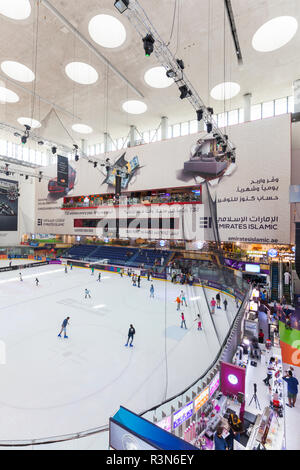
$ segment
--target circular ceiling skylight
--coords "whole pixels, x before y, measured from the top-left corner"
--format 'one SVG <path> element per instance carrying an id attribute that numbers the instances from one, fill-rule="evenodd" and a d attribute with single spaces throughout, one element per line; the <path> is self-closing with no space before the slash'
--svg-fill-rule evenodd
<path id="1" fill-rule="evenodd" d="M 89 126 L 82 124 L 74 124 L 72 127 L 73 131 L 74 131 L 78 133 L 85 134 L 89 134 L 93 132 L 93 129 Z"/>
<path id="2" fill-rule="evenodd" d="M 4 73 L 9 76 L 9 77 L 21 82 L 31 82 L 35 79 L 35 75 L 32 71 L 31 69 L 21 63 L 13 61 L 3 61 L 1 64 L 1 68 Z"/>
<path id="3" fill-rule="evenodd" d="M 137 100 L 131 100 L 126 102 L 125 102 L 122 107 L 123 107 L 123 110 L 130 114 L 141 114 L 147 111 L 147 106 L 144 102 Z"/>
<path id="4" fill-rule="evenodd" d="M 80 84 L 89 85 L 95 83 L 98 79 L 99 76 L 96 70 L 91 66 L 85 63 L 81 62 L 72 62 L 67 64 L 65 68 L 65 72 L 70 79 Z"/>
<path id="5" fill-rule="evenodd" d="M 11 103 L 15 103 L 19 101 L 19 96 L 14 92 L 4 87 L 0 87 L 0 103 L 6 103 L 4 102 Z"/>
<path id="6" fill-rule="evenodd" d="M 89 23 L 88 27 L 89 33 L 92 39 L 102 47 L 111 48 L 115 48 L 121 46 L 125 42 L 126 38 L 126 30 L 122 23 L 118 19 L 113 16 L 104 14 L 100 14 L 92 18 Z"/>
<path id="7" fill-rule="evenodd" d="M 298 28 L 298 24 L 297 20 L 293 17 L 289 16 L 280 16 L 273 19 L 267 22 L 258 29 L 254 35 L 252 41 L 252 45 L 254 49 L 260 52 L 268 52 L 273 51 L 280 48 L 289 42 L 293 37 L 295 35 Z"/>
<path id="8" fill-rule="evenodd" d="M 0 13 L 3 15 L 12 19 L 19 20 L 23 20 L 29 17 L 31 13 L 31 6 L 29 0 L 0 0 Z"/>
<path id="9" fill-rule="evenodd" d="M 173 79 L 166 76 L 166 71 L 164 67 L 160 66 L 156 67 L 154 67 L 145 72 L 144 78 L 146 83 L 150 86 L 154 88 L 166 88 L 170 86 L 174 83 Z"/>
<path id="10" fill-rule="evenodd" d="M 232 82 L 227 82 L 216 85 L 211 91 L 211 96 L 216 100 L 227 100 L 236 96 L 240 91 L 240 86 L 238 83 Z"/>
<path id="11" fill-rule="evenodd" d="M 41 127 L 41 123 L 38 121 L 34 119 L 23 117 L 21 117 L 16 120 L 20 123 L 19 124 L 23 125 L 28 125 L 32 128 L 39 128 Z"/>

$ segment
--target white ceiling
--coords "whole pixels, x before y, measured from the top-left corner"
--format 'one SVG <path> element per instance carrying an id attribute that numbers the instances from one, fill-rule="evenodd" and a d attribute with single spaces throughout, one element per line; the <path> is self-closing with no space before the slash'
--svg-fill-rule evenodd
<path id="1" fill-rule="evenodd" d="M 36 80 L 30 83 L 10 82 L 4 79 L 5 75 L 1 70 L 0 87 L 4 84 L 21 97 L 18 103 L 0 104 L 0 121 L 20 127 L 17 121 L 18 117 L 31 117 L 33 99 L 30 95 L 19 89 L 18 85 L 35 92 L 76 116 L 72 119 L 69 115 L 57 110 L 58 115 L 72 137 L 79 142 L 83 136 L 91 143 L 103 141 L 103 132 L 108 130 L 113 139 L 127 135 L 129 125 L 134 124 L 141 131 L 158 127 L 161 116 L 168 116 L 171 124 L 196 117 L 188 101 L 180 101 L 177 87 L 173 85 L 164 89 L 152 88 L 146 84 L 143 77 L 148 69 L 158 65 L 153 55 L 149 58 L 145 57 L 141 39 L 124 15 L 120 15 L 114 7 L 114 0 L 49 0 L 56 9 L 63 15 L 124 75 L 129 79 L 144 96 L 148 111 L 137 116 L 125 113 L 121 105 L 127 100 L 141 99 L 110 70 L 108 76 L 108 112 L 106 116 L 106 66 L 71 33 L 65 30 L 61 21 L 42 5 L 40 6 Z M 244 93 L 252 93 L 254 103 L 292 94 L 292 81 L 300 78 L 300 0 L 231 0 L 244 61 L 241 67 L 237 62 L 227 18 L 225 32 L 225 77 L 224 72 L 224 0 L 180 0 L 180 26 L 178 56 L 185 61 L 187 75 L 207 105 L 213 106 L 215 112 L 222 112 L 225 104 L 210 97 L 210 90 L 219 83 L 226 81 L 237 82 L 241 88 L 239 95 L 225 103 L 226 111 L 242 106 Z M 38 2 L 31 0 L 32 12 L 28 19 L 22 21 L 12 20 L 0 15 L 0 62 L 7 60 L 18 61 L 34 70 L 34 43 Z M 295 16 L 299 23 L 299 28 L 295 36 L 287 45 L 276 51 L 265 53 L 255 51 L 252 47 L 252 37 L 259 27 L 268 20 L 281 15 Z M 90 38 L 87 25 L 93 16 L 101 13 L 112 14 L 122 21 L 127 31 L 126 41 L 121 47 L 114 49 L 102 48 Z M 36 100 L 33 118 L 43 123 L 36 132 L 42 136 L 68 144 L 73 143 L 55 114 L 51 110 L 51 105 Z M 163 38 L 168 41 L 170 34 L 175 0 L 139 0 L 149 17 Z M 65 73 L 65 66 L 70 62 L 84 62 L 94 67 L 99 75 L 98 81 L 91 85 L 79 85 L 70 80 Z M 72 131 L 72 124 L 83 123 L 93 128 L 93 134 L 81 135 Z M 177 45 L 177 29 L 169 48 L 175 53 Z"/>

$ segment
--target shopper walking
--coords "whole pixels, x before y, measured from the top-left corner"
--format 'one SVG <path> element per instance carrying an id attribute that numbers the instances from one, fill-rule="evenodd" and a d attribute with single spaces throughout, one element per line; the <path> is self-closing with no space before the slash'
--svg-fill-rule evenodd
<path id="1" fill-rule="evenodd" d="M 214 314 L 215 314 L 216 301 L 213 297 L 210 304 L 211 304 L 211 313 Z"/>
<path id="2" fill-rule="evenodd" d="M 270 385 L 270 381 L 272 378 L 272 374 L 273 374 L 275 358 L 273 357 L 271 357 L 269 362 L 267 372 L 267 377 L 262 381 L 268 386 Z"/>
<path id="3" fill-rule="evenodd" d="M 183 328 L 183 324 L 186 330 L 187 328 L 185 320 L 184 314 L 182 311 L 181 316 L 181 328 Z"/>
<path id="4" fill-rule="evenodd" d="M 130 347 L 133 347 L 133 341 L 135 333 L 135 329 L 131 323 L 130 326 L 128 333 L 128 337 L 127 342 L 125 345 L 126 348 L 128 345 L 128 343 Z"/>
<path id="5" fill-rule="evenodd" d="M 288 370 L 286 374 L 283 378 L 283 380 L 287 383 L 288 391 L 288 399 L 289 403 L 286 405 L 290 407 L 295 407 L 296 399 L 297 399 L 298 389 L 299 382 L 298 382 L 297 378 L 294 377 L 293 374 L 292 370 Z"/>
<path id="6" fill-rule="evenodd" d="M 223 302 L 225 312 L 226 310 L 227 312 L 227 308 L 228 302 L 226 298 L 225 299 Z"/>
<path id="7" fill-rule="evenodd" d="M 64 332 L 64 338 L 68 338 L 67 334 L 66 329 L 69 323 L 70 317 L 65 318 L 62 324 L 60 334 L 59 332 L 58 337 L 61 337 L 62 332 Z"/>

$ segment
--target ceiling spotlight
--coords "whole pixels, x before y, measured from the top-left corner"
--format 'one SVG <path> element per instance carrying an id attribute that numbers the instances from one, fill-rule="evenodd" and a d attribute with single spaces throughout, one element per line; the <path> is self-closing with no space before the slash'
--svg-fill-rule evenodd
<path id="1" fill-rule="evenodd" d="M 24 134 L 21 138 L 21 143 L 25 145 L 27 142 L 28 137 L 25 135 Z"/>
<path id="2" fill-rule="evenodd" d="M 204 110 L 200 109 L 196 111 L 197 116 L 197 120 L 200 121 L 202 120 L 203 116 L 203 111 Z"/>
<path id="3" fill-rule="evenodd" d="M 121 14 L 128 9 L 129 4 L 129 0 L 116 0 L 114 4 L 114 5 Z"/>
<path id="4" fill-rule="evenodd" d="M 181 99 L 185 99 L 187 97 L 192 95 L 192 93 L 188 88 L 186 85 L 182 85 L 184 86 L 179 87 L 180 93 L 181 91 L 180 98 Z"/>
<path id="5" fill-rule="evenodd" d="M 44 146 L 44 142 L 42 141 L 38 141 L 38 145 L 42 146 L 43 144 Z"/>
<path id="6" fill-rule="evenodd" d="M 208 107 L 207 110 L 211 115 L 213 115 L 213 111 L 214 113 L 213 109 L 214 108 Z"/>
<path id="7" fill-rule="evenodd" d="M 143 40 L 143 42 L 145 53 L 145 54 L 148 58 L 152 53 L 154 49 L 154 43 L 155 41 L 151 34 L 147 34 L 142 40 Z"/>
<path id="8" fill-rule="evenodd" d="M 179 67 L 180 67 L 183 71 L 185 67 L 184 64 L 183 60 L 179 59 L 176 60 Z"/>
<path id="9" fill-rule="evenodd" d="M 176 76 L 175 70 L 174 72 L 171 68 L 170 70 L 167 71 L 166 74 L 168 78 L 175 78 Z"/>
<path id="10" fill-rule="evenodd" d="M 212 131 L 212 127 L 213 129 L 212 123 L 208 122 L 206 125 L 207 129 L 207 133 L 211 133 Z"/>
<path id="11" fill-rule="evenodd" d="M 73 148 L 77 150 L 79 149 L 77 148 L 79 148 L 77 144 L 73 144 Z"/>
<path id="12" fill-rule="evenodd" d="M 32 129 L 31 128 L 29 125 L 25 124 L 24 126 L 27 132 L 28 132 Z"/>
<path id="13" fill-rule="evenodd" d="M 53 155 L 55 155 L 57 151 L 57 147 L 53 146 L 51 149 Z"/>

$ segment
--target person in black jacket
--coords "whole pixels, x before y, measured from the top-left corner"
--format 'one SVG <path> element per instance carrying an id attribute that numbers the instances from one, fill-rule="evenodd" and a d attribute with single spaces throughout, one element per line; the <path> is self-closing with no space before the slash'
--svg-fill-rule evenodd
<path id="1" fill-rule="evenodd" d="M 129 345 L 131 347 L 133 347 L 133 341 L 135 333 L 135 329 L 131 323 L 130 326 L 128 333 L 128 338 L 127 342 L 125 346 L 127 347 Z M 130 345 L 129 343 L 129 341 L 130 343 Z"/>

